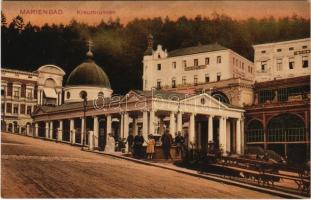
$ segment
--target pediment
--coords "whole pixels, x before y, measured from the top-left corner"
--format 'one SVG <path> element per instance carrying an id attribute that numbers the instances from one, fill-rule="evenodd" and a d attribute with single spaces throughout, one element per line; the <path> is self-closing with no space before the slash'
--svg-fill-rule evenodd
<path id="1" fill-rule="evenodd" d="M 203 106 L 219 108 L 228 108 L 228 106 L 227 106 L 221 102 L 209 95 L 205 93 L 203 94 L 201 94 L 190 97 L 185 99 L 180 102 L 182 103 L 191 104 L 199 106 Z"/>

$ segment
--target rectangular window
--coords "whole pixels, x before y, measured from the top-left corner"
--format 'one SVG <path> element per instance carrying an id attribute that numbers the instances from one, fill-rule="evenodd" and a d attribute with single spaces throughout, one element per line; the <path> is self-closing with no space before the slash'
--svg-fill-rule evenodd
<path id="1" fill-rule="evenodd" d="M 235 65 L 235 58 L 233 56 L 233 65 Z"/>
<path id="2" fill-rule="evenodd" d="M 161 80 L 157 80 L 157 89 L 161 89 Z"/>
<path id="3" fill-rule="evenodd" d="M 184 75 L 182 78 L 182 84 L 185 85 L 186 85 L 186 77 Z"/>
<path id="4" fill-rule="evenodd" d="M 307 56 L 303 56 L 302 59 L 302 64 L 303 68 L 308 68 L 308 57 Z"/>
<path id="5" fill-rule="evenodd" d="M 7 103 L 6 110 L 7 113 L 12 113 L 12 103 Z"/>
<path id="6" fill-rule="evenodd" d="M 186 60 L 183 60 L 182 63 L 183 63 L 183 67 L 187 67 L 187 63 Z"/>
<path id="7" fill-rule="evenodd" d="M 262 61 L 261 64 L 261 71 L 265 71 L 267 66 L 267 61 Z"/>
<path id="8" fill-rule="evenodd" d="M 21 86 L 21 97 L 24 97 L 25 99 L 26 95 L 26 86 L 27 85 L 23 84 Z"/>
<path id="9" fill-rule="evenodd" d="M 12 96 L 13 90 L 13 84 L 14 83 L 10 82 L 7 84 L 7 96 Z"/>
<path id="10" fill-rule="evenodd" d="M 31 106 L 27 106 L 27 115 L 30 115 L 31 113 L 31 109 L 32 107 Z"/>
<path id="11" fill-rule="evenodd" d="M 294 50 L 294 47 L 290 47 L 289 50 L 290 51 Z"/>
<path id="12" fill-rule="evenodd" d="M 21 112 L 20 110 L 21 114 L 25 114 L 26 110 L 25 104 L 21 104 L 20 106 Z"/>
<path id="13" fill-rule="evenodd" d="M 264 50 L 262 50 L 261 53 L 264 54 L 267 52 Z"/>
<path id="14" fill-rule="evenodd" d="M 194 75 L 194 85 L 197 85 L 198 83 L 198 76 L 196 75 Z"/>
<path id="15" fill-rule="evenodd" d="M 160 72 L 161 68 L 161 64 L 157 64 L 157 70 L 159 70 Z"/>
<path id="16" fill-rule="evenodd" d="M 242 63 L 242 70 L 244 70 L 244 63 Z"/>
<path id="17" fill-rule="evenodd" d="M 194 59 L 194 66 L 198 66 L 198 59 Z"/>
<path id="18" fill-rule="evenodd" d="M 277 59 L 277 71 L 281 71 L 282 69 L 282 59 Z"/>
<path id="19" fill-rule="evenodd" d="M 176 62 L 173 62 L 172 65 L 175 70 L 176 68 Z"/>
<path id="20" fill-rule="evenodd" d="M 205 60 L 205 65 L 209 65 L 210 59 L 209 61 L 209 57 L 206 57 Z"/>
<path id="21" fill-rule="evenodd" d="M 14 92 L 14 98 L 19 98 L 19 92 L 20 91 L 16 90 Z"/>
<path id="22" fill-rule="evenodd" d="M 34 89 L 34 98 L 37 99 L 38 88 L 37 84 Z"/>
<path id="23" fill-rule="evenodd" d="M 209 74 L 206 74 L 205 77 L 205 81 L 206 83 L 210 82 Z"/>
<path id="24" fill-rule="evenodd" d="M 220 81 L 221 79 L 221 73 L 217 73 L 217 81 Z"/>
<path id="25" fill-rule="evenodd" d="M 1 92 L 1 96 L 5 96 L 5 90 L 3 86 L 2 85 Z"/>
<path id="26" fill-rule="evenodd" d="M 302 49 L 306 49 L 308 47 L 306 46 L 302 46 Z"/>
<path id="27" fill-rule="evenodd" d="M 1 113 L 4 113 L 5 109 L 5 104 L 3 102 L 2 104 L 1 107 L 2 105 L 1 109 Z"/>
<path id="28" fill-rule="evenodd" d="M 33 95 L 32 94 L 32 90 L 28 90 L 27 94 L 27 98 L 30 99 L 32 99 Z"/>
<path id="29" fill-rule="evenodd" d="M 221 63 L 221 56 L 217 56 L 217 62 L 218 64 Z"/>
<path id="30" fill-rule="evenodd" d="M 289 69 L 294 69 L 294 58 L 289 58 Z"/>
<path id="31" fill-rule="evenodd" d="M 19 107 L 18 104 L 14 104 L 13 111 L 14 114 L 18 114 Z"/>
<path id="32" fill-rule="evenodd" d="M 283 50 L 281 49 L 277 49 L 277 52 L 281 52 Z"/>
<path id="33" fill-rule="evenodd" d="M 174 79 L 172 79 L 172 88 L 176 88 L 176 80 Z"/>

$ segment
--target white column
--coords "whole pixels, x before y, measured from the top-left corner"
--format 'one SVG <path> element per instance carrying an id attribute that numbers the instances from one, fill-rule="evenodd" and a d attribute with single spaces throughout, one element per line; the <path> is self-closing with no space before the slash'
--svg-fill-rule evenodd
<path id="1" fill-rule="evenodd" d="M 175 117 L 174 112 L 171 112 L 170 115 L 170 122 L 169 129 L 170 127 L 169 131 L 170 129 L 170 133 L 174 138 L 175 134 L 175 125 L 176 127 L 175 122 Z"/>
<path id="2" fill-rule="evenodd" d="M 231 152 L 231 139 L 230 135 L 231 137 L 231 131 L 230 133 L 231 127 L 230 120 L 226 120 L 224 123 L 226 124 L 226 128 L 225 126 L 226 132 L 226 147 L 227 151 Z"/>
<path id="3" fill-rule="evenodd" d="M 236 152 L 237 154 L 241 154 L 241 120 L 238 118 L 236 121 Z"/>
<path id="4" fill-rule="evenodd" d="M 39 106 L 41 101 L 40 100 L 40 90 L 38 88 L 37 93 L 37 103 Z"/>
<path id="5" fill-rule="evenodd" d="M 88 137 L 89 143 L 89 148 L 90 150 L 94 150 L 94 131 L 89 131 L 89 139 Z"/>
<path id="6" fill-rule="evenodd" d="M 107 125 L 106 123 L 106 128 L 107 134 L 106 134 L 108 138 L 108 134 L 109 134 L 113 133 L 111 132 L 112 130 L 111 126 L 112 128 L 112 122 L 111 115 L 107 115 L 106 118 L 107 120 L 106 121 Z"/>
<path id="7" fill-rule="evenodd" d="M 98 117 L 96 116 L 94 116 L 93 120 L 93 124 L 94 140 L 94 147 L 97 148 L 98 146 L 99 129 L 98 122 Z"/>
<path id="8" fill-rule="evenodd" d="M 208 142 L 213 142 L 214 141 L 213 138 L 213 117 L 215 116 L 211 115 L 208 117 Z"/>
<path id="9" fill-rule="evenodd" d="M 190 143 L 195 143 L 195 115 L 196 114 L 192 113 L 190 115 L 189 125 L 189 129 L 188 142 L 189 142 L 188 146 L 191 147 L 192 145 Z"/>
<path id="10" fill-rule="evenodd" d="M 30 128 L 28 123 L 26 126 L 26 135 L 29 135 L 30 131 Z"/>
<path id="11" fill-rule="evenodd" d="M 38 123 L 35 123 L 35 137 L 38 137 Z"/>
<path id="12" fill-rule="evenodd" d="M 147 111 L 143 111 L 143 121 L 142 134 L 145 140 L 147 140 L 148 132 L 148 113 Z"/>
<path id="13" fill-rule="evenodd" d="M 220 117 L 219 122 L 219 144 L 220 144 L 223 151 L 223 155 L 226 155 L 227 148 L 226 143 L 226 138 L 227 140 L 226 133 L 226 119 L 224 117 Z"/>
<path id="14" fill-rule="evenodd" d="M 75 142 L 75 136 L 74 123 L 74 119 L 70 119 L 70 138 L 71 144 L 74 144 Z"/>
<path id="15" fill-rule="evenodd" d="M 120 121 L 120 137 L 123 138 L 124 138 L 124 114 L 121 114 Z"/>
<path id="16" fill-rule="evenodd" d="M 83 122 L 85 121 L 84 118 L 81 118 L 81 144 L 84 145 L 83 140 L 86 141 L 86 139 L 84 138 L 86 134 L 83 132 L 85 131 L 84 128 L 85 123 Z"/>
<path id="17" fill-rule="evenodd" d="M 127 138 L 129 134 L 129 115 L 128 113 L 124 113 L 124 118 L 123 116 L 124 124 L 124 131 L 123 135 L 124 133 L 124 138 L 128 139 Z M 127 153 L 128 151 L 128 143 L 126 143 L 125 150 Z"/>
<path id="18" fill-rule="evenodd" d="M 58 136 L 57 134 L 58 138 L 57 136 L 58 141 L 62 141 L 63 135 L 63 120 L 59 120 L 59 127 Z"/>
<path id="19" fill-rule="evenodd" d="M 155 134 L 154 121 L 155 117 L 155 113 L 152 109 L 149 113 L 150 113 L 149 124 L 149 134 Z"/>
<path id="20" fill-rule="evenodd" d="M 177 114 L 177 132 L 180 132 L 181 134 L 182 130 L 182 114 L 183 113 L 179 112 Z"/>
<path id="21" fill-rule="evenodd" d="M 40 105 L 43 105 L 43 92 L 44 91 L 40 90 Z"/>
<path id="22" fill-rule="evenodd" d="M 244 120 L 242 117 L 240 125 L 241 133 L 241 154 L 244 154 L 245 146 L 244 141 L 245 143 L 244 135 L 245 137 L 244 128 Z"/>
<path id="23" fill-rule="evenodd" d="M 52 139 L 53 139 L 53 121 L 50 121 L 50 133 L 49 138 Z"/>
<path id="24" fill-rule="evenodd" d="M 45 127 L 45 138 L 49 138 L 49 122 L 46 122 Z"/>
<path id="25" fill-rule="evenodd" d="M 137 118 L 133 118 L 133 136 L 136 136 L 138 133 Z"/>
<path id="26" fill-rule="evenodd" d="M 57 95 L 56 101 L 56 105 L 59 105 L 59 95 L 60 94 L 56 93 Z"/>

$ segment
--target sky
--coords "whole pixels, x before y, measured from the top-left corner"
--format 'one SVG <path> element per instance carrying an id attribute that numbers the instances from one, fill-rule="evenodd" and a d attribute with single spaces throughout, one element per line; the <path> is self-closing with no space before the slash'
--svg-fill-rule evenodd
<path id="1" fill-rule="evenodd" d="M 272 16 L 276 18 L 287 16 L 297 15 L 306 18 L 310 18 L 310 3 L 307 1 L 294 1 L 46 1 L 2 1 L 2 9 L 9 23 L 14 16 L 21 15 L 27 23 L 29 20 L 32 24 L 41 25 L 46 23 L 67 24 L 74 18 L 78 21 L 87 23 L 91 25 L 97 24 L 102 20 L 107 21 L 109 18 L 116 19 L 118 16 L 124 25 L 135 18 L 146 18 L 161 17 L 165 18 L 167 16 L 171 19 L 175 20 L 181 16 L 185 16 L 192 18 L 198 15 L 209 17 L 214 13 L 225 14 L 236 19 L 246 19 L 251 17 L 260 18 L 268 17 Z"/>

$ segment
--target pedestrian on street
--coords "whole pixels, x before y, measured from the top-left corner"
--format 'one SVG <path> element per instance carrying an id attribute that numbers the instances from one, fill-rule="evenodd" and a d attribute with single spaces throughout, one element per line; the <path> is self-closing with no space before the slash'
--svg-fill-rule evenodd
<path id="1" fill-rule="evenodd" d="M 139 132 L 138 135 L 135 136 L 134 141 L 134 157 L 138 158 L 142 158 L 143 151 L 143 147 L 144 139 L 141 132 Z"/>
<path id="2" fill-rule="evenodd" d="M 165 159 L 170 159 L 168 158 L 172 159 L 170 152 L 171 146 L 173 142 L 173 140 L 172 136 L 168 131 L 167 129 L 163 135 L 162 135 L 161 139 L 163 151 Z"/>
<path id="3" fill-rule="evenodd" d="M 183 153 L 184 146 L 185 140 L 183 136 L 182 137 L 180 130 L 177 134 L 177 136 L 175 138 L 176 150 L 176 154 L 179 156 L 181 152 L 181 156 Z"/>
<path id="4" fill-rule="evenodd" d="M 128 151 L 131 152 L 133 151 L 133 147 L 134 137 L 132 134 L 129 134 L 126 141 L 128 145 Z"/>
<path id="5" fill-rule="evenodd" d="M 155 148 L 155 143 L 156 143 L 154 138 L 152 134 L 151 134 L 148 136 L 147 147 L 146 151 L 147 155 L 147 159 L 153 159 L 153 155 L 155 151 L 154 146 Z"/>
<path id="6" fill-rule="evenodd" d="M 108 136 L 105 148 L 105 152 L 106 152 L 110 153 L 115 152 L 115 140 L 111 133 L 109 133 Z"/>

